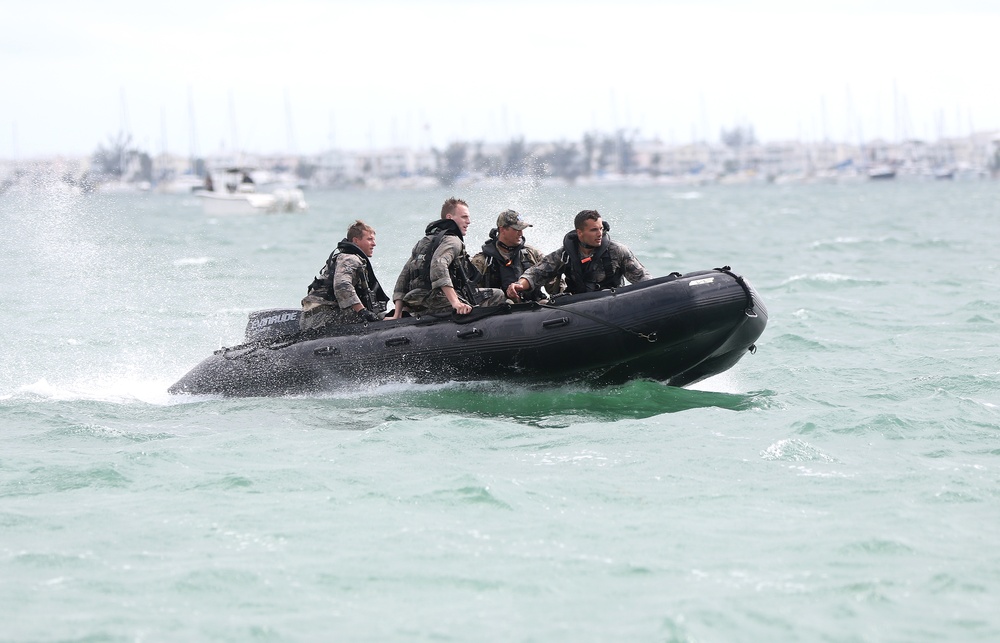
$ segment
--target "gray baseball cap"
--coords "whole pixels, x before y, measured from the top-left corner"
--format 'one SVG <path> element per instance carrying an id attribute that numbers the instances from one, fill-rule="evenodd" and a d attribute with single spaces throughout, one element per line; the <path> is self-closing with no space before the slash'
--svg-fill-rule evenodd
<path id="1" fill-rule="evenodd" d="M 528 227 L 532 227 L 532 224 L 525 222 L 520 214 L 513 210 L 506 210 L 500 214 L 497 220 L 497 227 L 510 227 L 519 230 L 523 230 Z"/>

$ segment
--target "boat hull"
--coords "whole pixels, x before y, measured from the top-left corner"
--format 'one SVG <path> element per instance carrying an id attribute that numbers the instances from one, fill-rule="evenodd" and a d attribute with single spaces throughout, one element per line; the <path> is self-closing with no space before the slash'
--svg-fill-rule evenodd
<path id="1" fill-rule="evenodd" d="M 199 191 L 196 196 L 201 200 L 204 213 L 214 216 L 238 216 L 273 212 L 277 210 L 277 199 L 274 195 L 251 192 L 219 193 L 221 192 Z"/>
<path id="2" fill-rule="evenodd" d="M 206 191 L 202 190 L 196 193 L 202 204 L 203 211 L 207 214 L 213 216 L 235 216 L 292 212 L 304 212 L 309 208 L 300 189 L 280 189 L 273 192 L 238 192 L 228 193 Z"/>
<path id="3" fill-rule="evenodd" d="M 170 388 L 171 393 L 212 394 L 240 396 L 298 394 L 394 380 L 429 382 L 495 379 L 562 382 L 576 380 L 604 385 L 645 377 L 681 387 L 729 369 L 753 346 L 767 323 L 767 310 L 749 282 L 725 268 L 657 279 L 622 288 L 561 298 L 545 305 L 523 304 L 477 309 L 469 316 L 425 317 L 342 327 L 329 335 L 284 335 L 262 326 L 252 342 L 215 352 Z M 294 310 L 268 317 L 293 324 Z"/>

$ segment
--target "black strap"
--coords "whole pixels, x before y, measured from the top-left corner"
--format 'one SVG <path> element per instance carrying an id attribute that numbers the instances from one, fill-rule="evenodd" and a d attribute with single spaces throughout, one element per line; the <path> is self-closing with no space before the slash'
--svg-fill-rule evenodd
<path id="1" fill-rule="evenodd" d="M 751 289 L 742 276 L 733 272 L 730 266 L 726 265 L 721 268 L 715 268 L 714 270 L 721 272 L 730 276 L 739 284 L 746 294 L 747 300 L 747 306 L 744 312 L 748 317 L 755 318 L 758 316 L 754 308 L 754 301 Z"/>
<path id="2" fill-rule="evenodd" d="M 657 333 L 655 331 L 647 334 L 641 333 L 586 313 L 572 309 L 567 306 L 555 306 L 548 304 L 538 303 L 539 307 L 555 310 L 562 312 L 568 312 L 620 331 L 634 335 L 651 343 L 658 341 Z"/>

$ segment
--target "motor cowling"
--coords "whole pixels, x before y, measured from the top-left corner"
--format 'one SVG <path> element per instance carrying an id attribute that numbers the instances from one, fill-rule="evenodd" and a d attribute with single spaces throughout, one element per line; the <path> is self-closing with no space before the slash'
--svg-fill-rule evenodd
<path id="1" fill-rule="evenodd" d="M 301 309 L 276 308 L 250 312 L 245 332 L 245 342 L 269 341 L 294 334 L 299 332 L 299 320 L 301 313 Z"/>

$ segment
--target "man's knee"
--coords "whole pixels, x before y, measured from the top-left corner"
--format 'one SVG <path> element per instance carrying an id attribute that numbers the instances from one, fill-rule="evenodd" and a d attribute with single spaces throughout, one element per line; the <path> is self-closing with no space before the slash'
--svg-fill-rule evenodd
<path id="1" fill-rule="evenodd" d="M 506 300 L 506 296 L 502 290 L 493 288 L 487 288 L 483 289 L 479 289 L 479 293 L 481 300 L 480 306 L 494 306 L 503 304 Z"/>
<path id="2" fill-rule="evenodd" d="M 301 331 L 320 329 L 339 320 L 340 316 L 338 306 L 326 304 L 313 306 L 301 314 L 299 320 L 299 326 Z"/>

